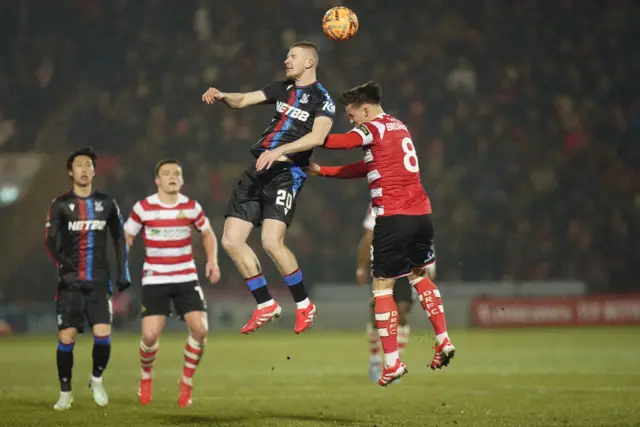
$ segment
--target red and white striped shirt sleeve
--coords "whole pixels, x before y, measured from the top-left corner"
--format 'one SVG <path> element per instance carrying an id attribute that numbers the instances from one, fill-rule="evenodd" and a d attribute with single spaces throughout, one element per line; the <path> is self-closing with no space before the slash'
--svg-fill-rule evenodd
<path id="1" fill-rule="evenodd" d="M 204 210 L 198 202 L 195 202 L 195 206 L 196 216 L 194 220 L 194 224 L 193 224 L 197 231 L 202 232 L 206 231 L 210 228 L 210 224 L 209 220 L 205 214 Z"/>
<path id="2" fill-rule="evenodd" d="M 143 218 L 144 214 L 143 209 L 140 202 L 137 202 L 134 206 L 132 211 L 129 217 L 124 226 L 125 232 L 135 237 L 141 230 L 144 224 Z"/>
<path id="3" fill-rule="evenodd" d="M 379 136 L 379 132 L 376 126 L 372 122 L 368 122 L 357 126 L 350 130 L 346 135 L 353 134 L 357 134 L 361 139 L 361 145 L 365 147 L 371 145 L 375 138 Z"/>

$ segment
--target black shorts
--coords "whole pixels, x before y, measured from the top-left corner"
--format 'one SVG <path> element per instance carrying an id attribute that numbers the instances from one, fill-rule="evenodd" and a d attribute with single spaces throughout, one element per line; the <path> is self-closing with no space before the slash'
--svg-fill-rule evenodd
<path id="1" fill-rule="evenodd" d="M 95 282 L 93 286 L 80 289 L 76 288 L 70 288 L 62 283 L 59 284 L 56 302 L 56 317 L 58 330 L 70 328 L 75 328 L 79 334 L 84 332 L 85 322 L 91 327 L 98 324 L 112 324 L 112 318 L 111 290 L 108 282 Z"/>
<path id="2" fill-rule="evenodd" d="M 297 197 L 301 192 L 306 176 L 301 168 L 292 163 L 282 162 L 276 162 L 270 169 L 258 172 L 255 167 L 255 163 L 249 166 L 244 172 L 240 180 L 235 184 L 232 197 L 226 210 L 225 217 L 235 217 L 250 222 L 256 227 L 261 226 L 263 219 L 273 219 L 281 221 L 289 226 L 293 218 L 296 206 Z"/>
<path id="3" fill-rule="evenodd" d="M 432 248 L 434 229 L 430 214 L 413 216 L 405 215 L 381 216 L 376 218 L 372 247 L 372 264 L 373 278 L 397 278 L 409 275 L 414 267 L 424 267 L 435 262 L 435 255 Z"/>
<path id="4" fill-rule="evenodd" d="M 151 284 L 142 286 L 142 303 L 141 316 L 144 317 L 154 315 L 170 316 L 172 312 L 172 302 L 175 313 L 182 318 L 186 314 L 193 311 L 206 311 L 206 302 L 200 286 L 195 280 L 190 282 L 161 284 Z"/>

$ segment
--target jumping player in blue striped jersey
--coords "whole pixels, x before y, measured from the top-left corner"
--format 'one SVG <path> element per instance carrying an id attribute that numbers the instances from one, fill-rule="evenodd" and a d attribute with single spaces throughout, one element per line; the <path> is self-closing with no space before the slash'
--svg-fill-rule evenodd
<path id="1" fill-rule="evenodd" d="M 102 375 L 110 358 L 112 313 L 111 306 L 112 285 L 107 257 L 108 233 L 112 237 L 118 266 L 117 287 L 121 292 L 131 285 L 127 261 L 128 249 L 126 245 L 122 219 L 118 205 L 114 198 L 105 193 L 92 189 L 96 156 L 90 149 L 82 149 L 71 154 L 67 161 L 67 170 L 73 184 L 72 190 L 64 193 L 54 199 L 48 213 L 46 226 L 45 245 L 58 269 L 56 301 L 56 310 L 58 330 L 57 364 L 61 393 L 53 409 L 60 411 L 69 409 L 73 400 L 71 390 L 71 381 L 73 365 L 73 350 L 77 334 L 84 332 L 85 321 L 91 327 L 94 338 L 93 355 L 93 369 L 89 381 L 95 403 L 102 408 L 108 404 L 108 397 L 103 385 Z"/>
<path id="2" fill-rule="evenodd" d="M 275 105 L 275 113 L 271 122 L 250 152 L 259 160 L 251 163 L 235 186 L 226 214 L 222 244 L 244 278 L 258 305 L 252 316 L 240 332 L 247 334 L 252 332 L 280 315 L 282 310 L 279 304 L 274 301 L 266 287 L 267 283 L 256 255 L 246 242 L 253 227 L 263 226 L 261 236 L 264 249 L 275 263 L 289 288 L 297 307 L 295 333 L 305 332 L 312 325 L 316 312 L 316 307 L 308 298 L 304 287 L 302 274 L 294 255 L 284 243 L 286 231 L 292 220 L 298 198 L 306 177 L 303 170 L 309 163 L 311 150 L 284 156 L 277 155 L 275 149 L 285 144 L 303 140 L 324 141 L 332 126 L 335 113 L 335 105 L 327 90 L 315 79 L 319 56 L 316 46 L 308 42 L 298 42 L 291 46 L 284 62 L 286 79 L 271 84 L 258 91 L 243 93 L 227 93 L 211 87 L 202 96 L 204 102 L 212 104 L 218 101 L 231 108 L 242 108 L 263 104 Z"/>

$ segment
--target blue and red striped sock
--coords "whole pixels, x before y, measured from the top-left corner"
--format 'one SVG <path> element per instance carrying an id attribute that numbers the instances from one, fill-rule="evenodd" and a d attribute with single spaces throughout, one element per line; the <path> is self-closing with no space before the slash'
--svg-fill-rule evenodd
<path id="1" fill-rule="evenodd" d="M 299 308 L 305 308 L 308 306 L 309 302 L 307 293 L 303 283 L 303 278 L 302 273 L 299 268 L 295 270 L 295 271 L 289 274 L 284 276 L 284 280 L 288 287 L 294 300 Z"/>
<path id="2" fill-rule="evenodd" d="M 249 289 L 252 293 L 258 305 L 264 304 L 269 302 L 273 300 L 267 288 L 267 283 L 264 276 L 261 272 L 259 275 L 250 278 L 244 279 Z"/>

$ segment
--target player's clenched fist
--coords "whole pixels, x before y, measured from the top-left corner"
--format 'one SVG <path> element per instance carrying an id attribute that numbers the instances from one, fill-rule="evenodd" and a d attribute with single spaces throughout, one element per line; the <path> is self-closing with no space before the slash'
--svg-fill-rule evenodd
<path id="1" fill-rule="evenodd" d="M 202 99 L 205 103 L 209 104 L 213 104 L 215 101 L 220 100 L 224 98 L 224 93 L 215 88 L 211 87 L 202 95 Z"/>
<path id="2" fill-rule="evenodd" d="M 206 264 L 205 271 L 207 279 L 213 284 L 217 283 L 220 279 L 221 275 L 219 267 L 216 262 L 212 261 L 208 261 Z"/>

